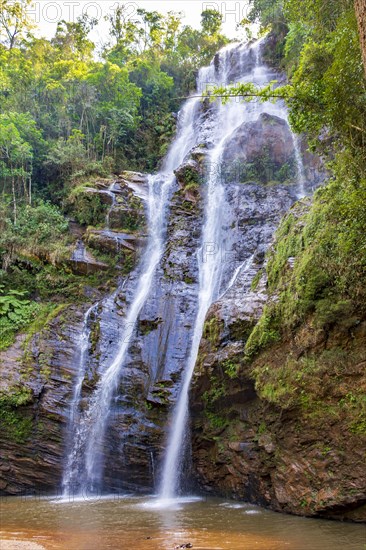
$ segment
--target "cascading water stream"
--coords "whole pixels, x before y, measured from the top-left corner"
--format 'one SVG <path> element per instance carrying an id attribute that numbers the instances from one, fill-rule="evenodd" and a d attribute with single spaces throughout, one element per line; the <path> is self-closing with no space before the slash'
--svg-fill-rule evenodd
<path id="1" fill-rule="evenodd" d="M 85 375 L 86 363 L 90 340 L 91 329 L 89 324 L 91 315 L 95 312 L 98 304 L 93 304 L 87 311 L 84 316 L 83 324 L 83 328 L 80 339 L 80 351 L 78 367 L 78 372 L 71 402 L 69 418 L 69 424 L 68 428 L 70 443 L 77 435 L 77 425 L 79 406 L 81 396 L 82 386 Z M 75 473 L 74 469 L 76 457 L 72 451 L 68 457 L 62 480 L 62 492 L 65 497 L 72 495 L 71 486 Z M 77 447 L 74 442 L 72 449 L 73 452 Z"/>
<path id="2" fill-rule="evenodd" d="M 298 198 L 301 199 L 305 197 L 306 195 L 305 183 L 306 181 L 305 173 L 298 136 L 292 133 L 297 168 L 298 192 Z"/>
<path id="3" fill-rule="evenodd" d="M 110 208 L 109 208 L 107 213 L 105 222 L 106 230 L 110 230 L 110 215 L 112 210 L 116 203 L 116 197 L 114 192 L 113 192 L 115 184 L 115 182 L 112 182 L 112 183 L 108 188 L 107 194 L 110 196 L 112 200 Z"/>
<path id="4" fill-rule="evenodd" d="M 122 341 L 117 354 L 112 363 L 103 373 L 92 398 L 88 413 L 88 417 L 91 425 L 88 434 L 85 456 L 85 468 L 87 481 L 93 487 L 100 479 L 100 472 L 97 464 L 98 454 L 97 450 L 104 438 L 107 420 L 113 395 L 117 388 L 120 372 L 138 316 L 148 296 L 154 275 L 164 248 L 163 235 L 165 212 L 169 190 L 172 184 L 172 178 L 168 176 L 164 179 L 160 176 L 150 176 L 149 181 L 149 190 L 147 204 L 147 214 L 149 229 L 149 241 L 142 262 L 141 271 L 134 297 L 125 320 Z"/>
<path id="5" fill-rule="evenodd" d="M 205 207 L 205 221 L 202 234 L 202 243 L 198 253 L 199 277 L 198 310 L 194 327 L 190 353 L 184 370 L 180 392 L 172 416 L 159 494 L 161 501 L 168 502 L 180 492 L 181 488 L 182 469 L 184 461 L 188 432 L 188 408 L 189 388 L 197 357 L 206 315 L 211 304 L 219 297 L 223 267 L 222 244 L 225 238 L 222 223 L 222 208 L 225 201 L 225 190 L 222 179 L 224 164 L 223 156 L 227 140 L 243 122 L 257 120 L 261 113 L 266 112 L 279 117 L 287 121 L 287 113 L 283 104 L 261 103 L 241 103 L 232 99 L 224 106 L 219 99 L 215 106 L 216 121 L 211 138 L 214 142 L 214 147 L 209 154 L 209 167 L 207 179 L 207 195 Z M 253 82 L 258 85 L 266 85 L 273 79 L 270 70 L 260 63 L 260 41 L 253 48 L 255 63 L 252 72 L 244 68 L 244 73 L 237 78 L 237 82 Z M 219 52 L 219 70 L 211 76 L 211 84 L 224 85 L 230 84 L 231 54 L 236 45 L 230 45 Z M 241 270 L 250 269 L 252 262 L 252 257 L 243 262 L 230 278 L 229 287 L 235 280 Z M 303 174 L 301 155 L 297 148 L 296 160 L 298 165 L 298 181 Z M 221 291 L 221 295 L 227 291 L 227 287 Z M 302 180 L 297 182 L 303 187 Z M 211 65 L 217 64 L 217 58 Z M 294 139 L 295 150 L 297 144 Z"/>
<path id="6" fill-rule="evenodd" d="M 164 228 L 165 210 L 170 188 L 173 182 L 172 176 L 164 177 L 160 175 L 149 177 L 149 189 L 147 201 L 147 214 L 149 230 L 149 240 L 141 264 L 141 272 L 131 305 L 124 321 L 124 327 L 120 345 L 117 354 L 112 362 L 102 374 L 92 397 L 87 411 L 81 421 L 76 434 L 73 448 L 69 457 L 71 475 L 68 480 L 69 490 L 71 485 L 78 487 L 80 492 L 96 490 L 102 474 L 99 459 L 100 447 L 103 442 L 112 398 L 117 387 L 122 366 L 138 316 L 148 296 L 156 268 L 160 260 L 164 246 Z"/>
<path id="7" fill-rule="evenodd" d="M 235 283 L 237 279 L 240 272 L 244 271 L 248 271 L 251 267 L 253 262 L 254 256 L 254 254 L 253 254 L 236 268 L 227 286 L 222 293 L 221 292 L 220 299 L 221 299 L 225 293 L 229 291 Z"/>
<path id="8" fill-rule="evenodd" d="M 188 392 L 196 361 L 206 315 L 209 308 L 214 300 L 218 297 L 222 263 L 222 232 L 221 228 L 222 212 L 225 196 L 221 173 L 222 158 L 226 140 L 242 121 L 242 115 L 243 105 L 232 101 L 226 106 L 218 105 L 216 115 L 216 145 L 210 152 L 208 162 L 207 193 L 205 208 L 205 221 L 202 234 L 202 243 L 198 253 L 199 279 L 198 308 L 193 333 L 190 353 L 184 373 L 181 390 L 174 410 L 164 466 L 160 494 L 161 500 L 169 500 L 175 496 L 179 488 L 187 430 L 188 418 Z M 228 71 L 230 67 L 227 59 L 234 44 L 220 51 L 220 70 L 216 77 L 216 83 L 228 83 Z"/>
<path id="9" fill-rule="evenodd" d="M 306 190 L 305 188 L 306 178 L 300 143 L 299 136 L 293 132 L 289 124 L 287 109 L 282 101 L 279 101 L 270 107 L 270 104 L 266 103 L 266 108 L 267 112 L 274 114 L 285 120 L 289 127 L 292 138 L 294 150 L 297 175 L 297 182 L 298 188 L 297 197 L 300 199 L 306 196 Z M 260 47 L 256 47 L 255 57 L 256 61 L 252 81 L 258 85 L 267 85 L 270 81 L 270 71 L 268 67 L 262 64 Z M 263 110 L 257 101 L 255 103 L 255 111 L 258 117 Z M 250 80 L 250 78 L 245 80 Z"/>
<path id="10" fill-rule="evenodd" d="M 177 136 L 170 148 L 160 173 L 148 178 L 148 194 L 144 198 L 147 206 L 148 242 L 139 267 L 139 276 L 134 294 L 124 322 L 123 330 L 118 352 L 109 366 L 103 371 L 89 403 L 88 409 L 80 419 L 77 428 L 72 432 L 73 444 L 67 458 L 63 481 L 63 492 L 65 498 L 75 493 L 81 495 L 88 491 L 98 491 L 102 475 L 102 448 L 113 396 L 117 388 L 124 362 L 139 314 L 149 295 L 155 274 L 165 247 L 165 233 L 167 208 L 172 188 L 175 181 L 173 170 L 179 166 L 188 152 L 195 143 L 196 135 L 194 123 L 197 110 L 200 104 L 200 99 L 189 99 L 180 111 Z M 80 375 L 76 384 L 72 407 L 77 409 L 84 376 L 83 365 L 86 353 L 82 352 L 80 359 Z M 113 186 L 108 191 L 112 193 Z M 106 221 L 109 226 L 109 216 Z"/>

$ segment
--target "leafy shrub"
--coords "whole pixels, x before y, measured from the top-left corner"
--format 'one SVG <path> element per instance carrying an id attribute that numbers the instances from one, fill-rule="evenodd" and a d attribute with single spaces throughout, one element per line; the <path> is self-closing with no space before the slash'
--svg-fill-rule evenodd
<path id="1" fill-rule="evenodd" d="M 84 187 L 76 187 L 70 195 L 68 202 L 68 209 L 75 217 L 78 222 L 83 225 L 91 225 L 95 226 L 104 222 L 109 205 L 103 203 L 100 197 L 97 193 L 87 192 Z"/>
<path id="2" fill-rule="evenodd" d="M 0 285 L 0 350 L 6 349 L 6 348 L 13 343 L 15 335 L 18 331 L 30 324 L 35 317 L 40 308 L 40 305 L 33 301 L 22 299 L 28 293 L 24 291 L 9 290 L 5 295 L 4 290 L 4 285 Z"/>
<path id="3" fill-rule="evenodd" d="M 17 222 L 15 223 L 8 217 L 3 220 L 3 229 L 0 235 L 0 258 L 2 261 L 3 269 L 7 270 L 19 257 L 36 257 L 41 260 L 48 259 L 54 262 L 63 255 L 66 242 L 66 235 L 68 228 L 68 224 L 58 207 L 54 206 L 47 202 L 39 201 L 37 205 L 33 206 L 27 205 L 19 208 Z M 3 210 L 6 210 L 3 204 Z"/>

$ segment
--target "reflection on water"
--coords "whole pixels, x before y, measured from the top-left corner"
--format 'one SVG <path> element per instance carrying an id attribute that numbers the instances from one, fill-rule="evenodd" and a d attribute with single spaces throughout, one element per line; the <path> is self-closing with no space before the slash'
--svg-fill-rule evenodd
<path id="1" fill-rule="evenodd" d="M 249 504 L 215 499 L 202 500 L 195 498 L 187 498 L 165 501 L 152 498 L 111 497 L 97 499 L 79 500 L 72 502 L 58 500 L 29 498 L 25 499 L 11 497 L 1 499 L 1 533 L 3 539 L 31 540 L 42 545 L 48 550 L 101 550 L 105 549 L 126 550 L 171 550 L 189 542 L 197 550 L 363 550 L 366 539 L 366 526 L 294 517 L 273 513 Z"/>

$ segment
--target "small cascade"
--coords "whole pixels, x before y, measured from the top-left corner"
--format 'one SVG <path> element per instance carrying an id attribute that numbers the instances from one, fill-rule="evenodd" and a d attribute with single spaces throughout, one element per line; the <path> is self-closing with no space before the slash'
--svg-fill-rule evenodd
<path id="1" fill-rule="evenodd" d="M 73 453 L 77 448 L 74 441 L 78 434 L 77 428 L 79 417 L 79 406 L 81 397 L 82 385 L 84 380 L 90 341 L 91 330 L 90 323 L 91 316 L 95 314 L 98 304 L 98 302 L 90 307 L 84 315 L 83 326 L 79 342 L 80 348 L 78 366 L 78 370 L 70 407 L 68 432 L 69 434 L 69 447 L 72 447 L 67 459 L 66 466 L 64 470 L 62 482 L 62 493 L 65 499 L 73 496 L 74 489 L 72 483 L 76 473 L 74 469 L 76 462 L 76 457 Z"/>
<path id="2" fill-rule="evenodd" d="M 155 461 L 153 451 L 150 451 L 150 456 L 151 470 L 153 482 L 155 485 Z"/>
<path id="3" fill-rule="evenodd" d="M 110 208 L 108 210 L 105 221 L 105 226 L 106 230 L 110 230 L 110 215 L 116 203 L 116 196 L 114 192 L 115 182 L 112 182 L 108 189 L 107 194 L 111 197 L 112 201 Z"/>
<path id="4" fill-rule="evenodd" d="M 297 167 L 297 173 L 298 193 L 297 195 L 300 200 L 305 197 L 307 193 L 305 187 L 306 179 L 304 166 L 301 151 L 298 135 L 292 134 L 293 136 L 294 147 L 296 163 Z"/>
<path id="5" fill-rule="evenodd" d="M 84 244 L 82 240 L 80 238 L 76 243 L 76 245 L 71 257 L 72 260 L 76 262 L 80 262 L 87 261 L 87 252 Z"/>
<path id="6" fill-rule="evenodd" d="M 249 271 L 253 263 L 254 255 L 251 255 L 248 259 L 244 260 L 235 270 L 227 286 L 224 290 L 220 296 L 220 298 L 230 290 L 236 282 L 241 272 L 244 272 Z"/>

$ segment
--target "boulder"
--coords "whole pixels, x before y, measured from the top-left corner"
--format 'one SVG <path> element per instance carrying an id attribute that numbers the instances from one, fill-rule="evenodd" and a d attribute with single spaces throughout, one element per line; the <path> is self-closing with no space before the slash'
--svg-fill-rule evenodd
<path id="1" fill-rule="evenodd" d="M 264 113 L 256 121 L 246 122 L 240 125 L 226 145 L 223 157 L 226 164 L 227 176 L 233 180 L 241 182 L 254 181 L 261 183 L 267 183 L 273 181 L 283 182 L 290 179 L 295 182 L 297 171 L 295 155 L 294 139 L 287 122 L 283 118 Z"/>
<path id="2" fill-rule="evenodd" d="M 196 148 L 190 155 L 175 171 L 175 175 L 183 194 L 185 200 L 195 203 L 201 198 L 201 186 L 203 182 L 203 173 L 202 162 L 205 156 L 203 148 Z"/>
<path id="3" fill-rule="evenodd" d="M 79 195 L 94 196 L 100 197 L 99 198 L 100 202 L 105 205 L 109 205 L 109 206 L 113 204 L 113 197 L 111 193 L 107 190 L 103 189 L 97 189 L 89 187 L 85 187 L 80 191 Z"/>

